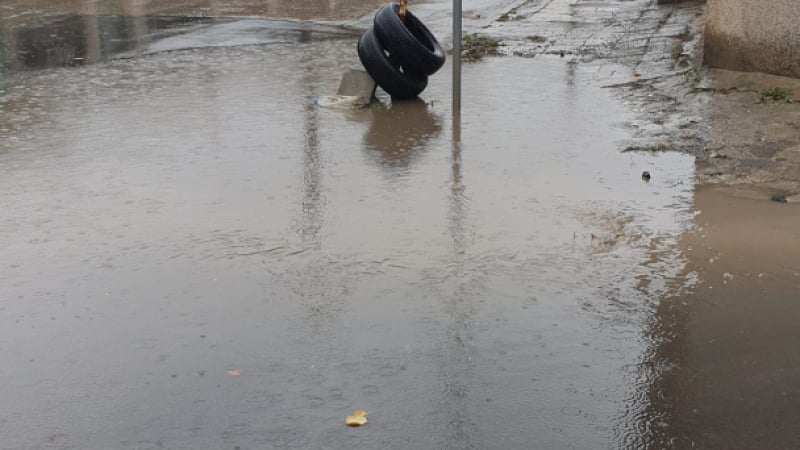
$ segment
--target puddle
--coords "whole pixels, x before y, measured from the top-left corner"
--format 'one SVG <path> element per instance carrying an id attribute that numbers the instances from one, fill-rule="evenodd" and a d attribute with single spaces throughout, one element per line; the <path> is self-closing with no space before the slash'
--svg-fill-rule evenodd
<path id="1" fill-rule="evenodd" d="M 291 45 L 323 39 L 352 39 L 361 33 L 340 26 L 317 23 L 282 20 L 247 19 L 213 25 L 192 32 L 161 39 L 143 48 L 140 53 L 145 54 L 201 48 L 214 47 L 237 47 L 253 45 Z"/>
<path id="2" fill-rule="evenodd" d="M 800 208 L 768 201 L 763 192 L 754 200 L 752 189 L 735 189 L 716 186 L 700 186 L 695 193 L 696 228 L 682 238 L 681 247 L 687 257 L 686 278 L 696 280 L 696 287 L 684 295 L 665 299 L 659 306 L 650 331 L 654 347 L 641 375 L 652 380 L 640 394 L 649 405 L 644 411 L 637 432 L 630 433 L 630 447 L 641 447 L 646 443 L 664 448 L 791 448 L 800 436 L 796 427 L 800 390 L 796 381 L 800 358 L 799 308 L 800 276 Z"/>
<path id="3" fill-rule="evenodd" d="M 18 71 L 87 65 L 122 57 L 128 58 L 138 55 L 195 48 L 279 44 L 287 45 L 312 39 L 341 37 L 352 38 L 356 32 L 335 25 L 287 20 L 262 19 L 236 20 L 230 18 L 111 16 L 66 16 L 62 17 L 49 17 L 44 25 L 14 28 L 6 32 L 4 40 L 0 42 L 0 70 Z"/>
<path id="4" fill-rule="evenodd" d="M 151 42 L 166 35 L 182 33 L 188 29 L 213 23 L 215 19 L 179 17 L 72 16 L 47 17 L 45 24 L 16 27 L 4 31 L 0 54 L 0 67 L 13 71 L 32 70 L 56 67 L 78 66 L 106 61 L 121 54 L 142 48 Z"/>
<path id="5" fill-rule="evenodd" d="M 623 153 L 628 112 L 595 82 L 593 69 L 545 56 L 531 59 L 497 58 L 464 66 L 464 109 L 455 121 L 450 110 L 449 66 L 432 79 L 422 101 L 345 112 L 316 108 L 313 98 L 335 92 L 344 69 L 359 67 L 352 36 L 296 29 L 304 24 L 247 19 L 198 26 L 135 48 L 151 54 L 97 64 L 19 72 L 0 92 L 0 201 L 10 213 L 0 216 L 2 243 L 0 343 L 5 363 L 0 369 L 0 395 L 12 406 L 0 414 L 9 447 L 57 445 L 85 448 L 132 448 L 144 446 L 334 448 L 523 448 L 536 441 L 543 448 L 617 448 L 649 405 L 640 394 L 651 384 L 636 369 L 652 349 L 647 326 L 659 299 L 682 290 L 671 282 L 685 269 L 678 243 L 692 221 L 694 161 L 684 155 Z M 368 411 L 370 422 L 359 434 L 343 428 L 344 417 L 358 407 Z M 645 169 L 653 175 L 648 184 L 640 178 Z"/>
<path id="6" fill-rule="evenodd" d="M 49 0 L 4 0 L 0 8 L 0 20 L 9 22 L 24 21 L 37 17 L 57 15 L 94 15 L 153 16 L 157 15 L 205 17 L 246 16 L 280 18 L 291 18 L 303 20 L 350 20 L 361 17 L 375 10 L 385 2 L 381 0 L 342 0 L 330 1 L 308 0 L 173 0 L 168 2 L 133 0 L 112 1 L 102 0 L 60 0 L 56 2 Z"/>
<path id="7" fill-rule="evenodd" d="M 431 148 L 431 144 L 443 134 L 444 118 L 424 101 L 418 99 L 392 105 L 378 104 L 362 110 L 349 111 L 344 115 L 347 120 L 363 123 L 368 126 L 362 141 L 362 151 L 376 167 L 385 169 L 386 175 L 407 175 L 407 170 Z"/>

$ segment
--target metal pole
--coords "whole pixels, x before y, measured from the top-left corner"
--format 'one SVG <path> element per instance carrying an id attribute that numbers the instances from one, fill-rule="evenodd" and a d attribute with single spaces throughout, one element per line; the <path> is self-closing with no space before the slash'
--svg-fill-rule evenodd
<path id="1" fill-rule="evenodd" d="M 460 113 L 461 103 L 461 74 L 462 30 L 462 0 L 453 0 L 453 95 L 453 113 Z"/>

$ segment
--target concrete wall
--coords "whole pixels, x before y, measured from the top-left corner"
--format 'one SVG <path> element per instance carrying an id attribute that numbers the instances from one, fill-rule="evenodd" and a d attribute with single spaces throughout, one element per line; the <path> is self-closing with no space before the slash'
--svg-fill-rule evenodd
<path id="1" fill-rule="evenodd" d="M 763 72 L 800 78 L 800 0 L 708 0 L 708 14 L 705 32 L 705 61 L 709 66 L 734 70 Z"/>

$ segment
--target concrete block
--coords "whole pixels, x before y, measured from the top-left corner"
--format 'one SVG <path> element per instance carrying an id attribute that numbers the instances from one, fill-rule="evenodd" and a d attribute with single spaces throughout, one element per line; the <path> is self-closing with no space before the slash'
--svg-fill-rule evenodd
<path id="1" fill-rule="evenodd" d="M 367 99 L 373 99 L 377 86 L 375 82 L 367 72 L 362 70 L 350 70 L 344 73 L 337 92 L 337 95 L 344 96 L 350 96 L 359 97 Z"/>

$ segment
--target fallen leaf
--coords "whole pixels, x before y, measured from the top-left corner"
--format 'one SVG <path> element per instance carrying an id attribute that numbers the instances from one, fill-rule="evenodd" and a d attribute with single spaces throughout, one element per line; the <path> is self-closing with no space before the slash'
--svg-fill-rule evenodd
<path id="1" fill-rule="evenodd" d="M 634 72 L 633 75 L 635 77 L 639 77 L 642 75 L 638 72 Z"/>
<path id="2" fill-rule="evenodd" d="M 240 375 L 240 371 L 239 370 L 231 369 L 233 370 L 228 370 L 227 373 L 230 376 L 236 377 Z"/>
<path id="3" fill-rule="evenodd" d="M 351 415 L 346 418 L 346 425 L 353 427 L 359 427 L 367 423 L 366 411 L 362 410 L 356 410 Z"/>

